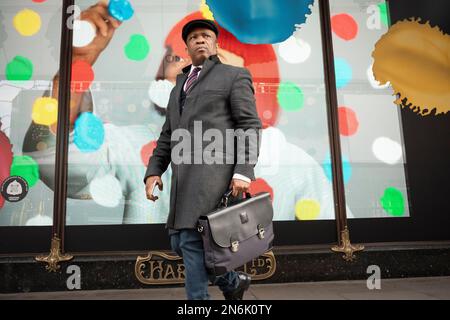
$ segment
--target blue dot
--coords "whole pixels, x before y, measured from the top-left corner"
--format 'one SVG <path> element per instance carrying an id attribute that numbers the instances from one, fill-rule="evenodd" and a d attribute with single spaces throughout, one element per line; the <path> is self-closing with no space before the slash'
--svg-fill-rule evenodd
<path id="1" fill-rule="evenodd" d="M 79 116 L 75 122 L 74 135 L 74 142 L 80 151 L 85 152 L 92 152 L 98 150 L 102 145 L 104 141 L 104 134 L 105 136 L 104 127 L 102 121 L 96 116 L 89 112 L 84 112 Z"/>
<path id="2" fill-rule="evenodd" d="M 353 76 L 352 72 L 352 68 L 350 64 L 344 59 L 342 58 L 335 58 L 334 64 L 335 64 L 336 86 L 338 89 L 344 87 L 351 81 Z"/>
<path id="3" fill-rule="evenodd" d="M 109 14 L 116 19 L 120 21 L 128 20 L 129 19 L 133 16 L 134 12 L 134 11 L 129 1 L 125 0 L 110 0 L 108 7 Z"/>
<path id="4" fill-rule="evenodd" d="M 214 0 L 205 0 L 218 24 L 230 32 L 240 41 L 244 43 L 255 44 L 269 44 L 282 42 L 292 35 L 296 29 L 295 24 L 299 25 L 305 23 L 306 19 L 311 13 L 310 5 L 314 4 L 314 0 L 242 0 L 236 1 Z"/>
<path id="5" fill-rule="evenodd" d="M 346 157 L 343 156 L 342 163 L 344 179 L 344 183 L 346 183 L 350 180 L 352 173 L 352 169 L 351 165 L 349 161 Z M 332 176 L 331 159 L 329 154 L 325 159 L 322 164 L 325 174 L 330 181 L 332 181 Z"/>

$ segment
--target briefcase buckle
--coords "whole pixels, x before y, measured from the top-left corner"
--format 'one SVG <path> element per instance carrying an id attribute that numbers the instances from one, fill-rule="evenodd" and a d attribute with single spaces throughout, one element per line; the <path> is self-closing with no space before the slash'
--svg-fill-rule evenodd
<path id="1" fill-rule="evenodd" d="M 231 251 L 233 252 L 237 252 L 238 250 L 239 245 L 239 241 L 232 241 L 231 246 Z"/>
<path id="2" fill-rule="evenodd" d="M 204 228 L 200 223 L 197 227 L 197 231 L 200 233 L 202 233 L 204 229 Z"/>
<path id="3" fill-rule="evenodd" d="M 259 239 L 264 239 L 264 232 L 265 234 L 264 228 L 260 225 L 258 225 L 258 235 Z"/>

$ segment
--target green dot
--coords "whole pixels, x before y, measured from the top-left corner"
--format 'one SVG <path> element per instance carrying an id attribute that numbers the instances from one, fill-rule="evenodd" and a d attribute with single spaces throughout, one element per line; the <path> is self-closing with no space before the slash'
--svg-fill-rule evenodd
<path id="1" fill-rule="evenodd" d="M 7 64 L 5 72 L 7 80 L 30 80 L 32 76 L 33 72 L 33 66 L 32 62 L 28 59 L 22 56 L 15 56 L 12 61 Z"/>
<path id="2" fill-rule="evenodd" d="M 381 2 L 383 3 L 379 3 L 378 5 L 380 13 L 380 17 L 382 22 L 384 25 L 384 26 L 388 26 L 388 20 L 387 11 L 387 7 L 386 2 Z"/>
<path id="3" fill-rule="evenodd" d="M 280 107 L 287 111 L 296 111 L 300 110 L 303 106 L 304 102 L 304 96 L 302 91 L 295 83 L 289 82 L 283 82 L 285 83 L 280 83 L 277 94 L 277 97 Z"/>
<path id="4" fill-rule="evenodd" d="M 394 216 L 398 217 L 403 215 L 405 210 L 404 205 L 404 201 L 402 193 L 397 189 L 392 187 L 390 187 L 386 189 L 385 190 L 383 195 L 380 199 L 381 204 L 385 211 L 386 211 L 393 216 Z"/>
<path id="5" fill-rule="evenodd" d="M 10 175 L 13 176 L 20 176 L 25 179 L 30 187 L 34 186 L 39 178 L 39 167 L 35 160 L 28 156 L 14 156 Z"/>
<path id="6" fill-rule="evenodd" d="M 150 50 L 150 48 L 149 44 L 147 40 L 143 35 L 135 34 L 131 36 L 129 41 L 126 45 L 124 49 L 125 51 L 125 55 L 126 55 L 128 59 L 133 60 L 139 61 L 145 59 L 148 54 Z"/>

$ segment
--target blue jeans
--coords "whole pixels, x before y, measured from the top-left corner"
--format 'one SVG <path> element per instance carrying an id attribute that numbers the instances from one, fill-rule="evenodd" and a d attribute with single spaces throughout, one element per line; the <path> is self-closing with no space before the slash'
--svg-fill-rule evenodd
<path id="1" fill-rule="evenodd" d="M 204 262 L 204 256 L 203 243 L 200 234 L 194 229 L 183 229 L 175 233 L 170 234 L 170 239 L 172 250 L 182 257 L 185 265 L 185 287 L 188 300 L 209 300 L 208 287 L 209 281 L 211 281 L 213 285 L 218 285 L 222 292 L 228 292 L 237 288 L 239 284 L 239 278 L 237 272 L 231 271 L 218 277 L 208 276 Z"/>

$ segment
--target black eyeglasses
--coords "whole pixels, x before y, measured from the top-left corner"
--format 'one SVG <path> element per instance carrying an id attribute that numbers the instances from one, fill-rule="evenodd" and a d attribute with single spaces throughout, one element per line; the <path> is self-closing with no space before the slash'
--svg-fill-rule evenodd
<path id="1" fill-rule="evenodd" d="M 178 56 L 174 55 L 166 55 L 165 58 L 165 62 L 170 63 L 174 62 L 178 62 L 182 60 L 182 58 Z"/>

